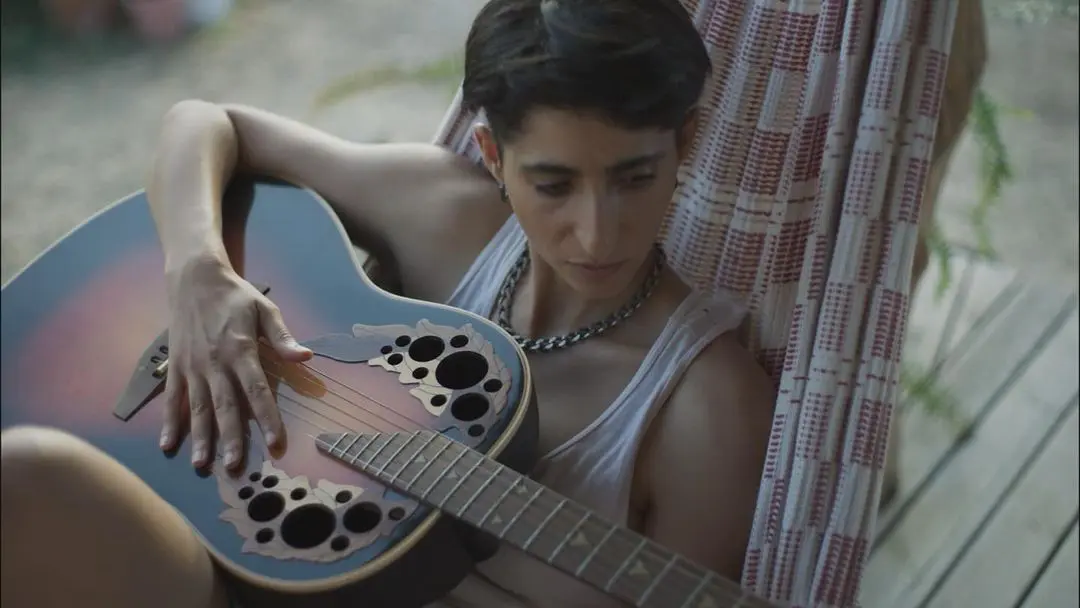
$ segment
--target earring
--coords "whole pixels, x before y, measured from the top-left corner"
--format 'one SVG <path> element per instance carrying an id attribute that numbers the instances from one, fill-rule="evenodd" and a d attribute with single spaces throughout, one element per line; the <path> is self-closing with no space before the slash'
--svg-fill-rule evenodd
<path id="1" fill-rule="evenodd" d="M 499 182 L 498 187 L 499 191 L 501 200 L 505 203 L 509 203 L 509 197 L 506 188 L 505 183 Z"/>

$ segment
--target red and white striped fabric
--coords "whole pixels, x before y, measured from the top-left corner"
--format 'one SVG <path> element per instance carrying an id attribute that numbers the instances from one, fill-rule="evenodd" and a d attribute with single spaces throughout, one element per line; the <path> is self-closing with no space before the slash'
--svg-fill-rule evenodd
<path id="1" fill-rule="evenodd" d="M 706 90 L 693 158 L 681 170 L 681 183 L 664 228 L 665 248 L 674 267 L 698 287 L 734 292 L 749 302 L 752 318 L 749 345 L 779 384 L 779 396 L 743 582 L 744 587 L 767 598 L 797 606 L 853 606 L 857 603 L 858 584 L 870 547 L 890 421 L 897 398 L 898 369 L 909 303 L 909 280 L 917 234 L 917 218 L 928 171 L 958 0 L 682 0 L 709 46 L 715 74 Z M 477 118 L 460 110 L 460 90 L 435 140 L 479 162 L 470 129 Z"/>

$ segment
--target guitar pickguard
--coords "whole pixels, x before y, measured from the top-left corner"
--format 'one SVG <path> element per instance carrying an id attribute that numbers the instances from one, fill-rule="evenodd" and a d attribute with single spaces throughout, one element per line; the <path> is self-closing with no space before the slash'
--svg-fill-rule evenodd
<path id="1" fill-rule="evenodd" d="M 303 343 L 318 355 L 346 363 L 366 363 L 396 374 L 400 383 L 410 387 L 409 392 L 433 418 L 429 428 L 443 432 L 455 431 L 455 439 L 475 448 L 486 438 L 491 427 L 507 404 L 511 381 L 510 371 L 495 354 L 492 345 L 467 324 L 459 328 L 437 325 L 421 319 L 414 327 L 403 325 L 374 326 L 355 324 L 351 334 L 331 334 Z"/>
<path id="2" fill-rule="evenodd" d="M 492 345 L 469 324 L 455 328 L 421 320 L 415 325 L 353 325 L 351 334 L 328 334 L 303 343 L 317 355 L 348 364 L 364 364 L 395 374 L 403 390 L 419 403 L 428 420 L 418 410 L 417 428 L 451 434 L 462 443 L 475 448 L 483 442 L 507 406 L 512 378 L 510 371 L 495 353 Z M 418 503 L 406 498 L 388 498 L 372 489 L 317 480 L 313 483 L 305 476 L 292 477 L 266 460 L 259 469 L 236 479 L 222 470 L 216 472 L 219 492 L 227 507 L 220 517 L 231 523 L 244 539 L 243 551 L 281 559 L 327 562 L 340 560 L 390 534 L 417 509 Z M 390 408 L 367 395 L 368 401 Z M 348 386 L 337 381 L 339 391 Z M 363 389 L 348 387 L 359 394 Z"/>
<path id="3" fill-rule="evenodd" d="M 240 478 L 233 478 L 223 474 L 217 474 L 219 492 L 227 507 L 220 517 L 231 523 L 245 540 L 242 551 L 282 559 L 297 559 L 316 562 L 337 561 L 393 532 L 398 523 L 411 515 L 418 506 L 416 502 L 407 498 L 394 499 L 376 495 L 360 487 L 337 484 L 321 479 L 313 486 L 305 476 L 291 477 L 267 461 L 262 464 L 261 470 Z"/>

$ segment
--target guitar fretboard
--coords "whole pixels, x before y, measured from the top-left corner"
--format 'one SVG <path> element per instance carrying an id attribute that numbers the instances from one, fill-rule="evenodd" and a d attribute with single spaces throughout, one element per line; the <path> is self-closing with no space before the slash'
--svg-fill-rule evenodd
<path id="1" fill-rule="evenodd" d="M 591 511 L 458 442 L 432 431 L 384 434 L 326 433 L 316 438 L 320 449 L 426 504 L 482 530 L 548 564 L 638 608 L 767 608 L 773 605 L 743 591 L 737 584 L 726 580 L 626 528 L 611 523 Z"/>

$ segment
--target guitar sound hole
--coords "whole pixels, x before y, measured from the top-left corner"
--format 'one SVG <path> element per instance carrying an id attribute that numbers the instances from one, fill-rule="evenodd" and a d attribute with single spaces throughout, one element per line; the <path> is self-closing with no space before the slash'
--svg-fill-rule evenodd
<path id="1" fill-rule="evenodd" d="M 451 408 L 451 413 L 455 418 L 464 422 L 472 422 L 482 417 L 489 410 L 489 402 L 485 396 L 475 393 L 466 393 L 454 399 Z"/>
<path id="2" fill-rule="evenodd" d="M 343 551 L 347 549 L 350 543 L 348 537 L 344 536 L 336 536 L 331 542 L 331 548 L 335 551 Z"/>
<path id="3" fill-rule="evenodd" d="M 372 530 L 378 526 L 382 518 L 381 510 L 376 504 L 369 502 L 361 502 L 349 508 L 345 513 L 343 519 L 343 525 L 350 532 L 357 534 L 363 534 Z"/>
<path id="4" fill-rule="evenodd" d="M 295 509 L 286 516 L 281 525 L 281 538 L 287 545 L 299 549 L 309 549 L 325 542 L 333 533 L 336 527 L 336 521 L 333 511 L 323 505 L 309 504 Z"/>
<path id="5" fill-rule="evenodd" d="M 263 528 L 258 531 L 255 538 L 258 543 L 263 544 L 270 542 L 274 537 L 274 531 L 270 528 Z"/>
<path id="6" fill-rule="evenodd" d="M 440 361 L 436 369 L 436 379 L 441 386 L 453 390 L 462 390 L 470 388 L 484 379 L 488 372 L 488 363 L 482 355 L 471 351 L 459 351 L 451 354 Z"/>
<path id="7" fill-rule="evenodd" d="M 262 485 L 266 488 L 272 488 L 276 486 L 278 482 L 278 478 L 274 475 L 270 475 L 262 480 Z"/>
<path id="8" fill-rule="evenodd" d="M 410 358 L 417 362 L 422 363 L 432 361 L 441 355 L 445 349 L 445 344 L 441 338 L 434 336 L 424 336 L 414 341 L 409 347 L 408 351 Z"/>
<path id="9" fill-rule="evenodd" d="M 399 521 L 404 518 L 405 514 L 405 510 L 400 507 L 393 507 L 388 513 L 388 518 L 393 521 Z"/>
<path id="10" fill-rule="evenodd" d="M 268 522 L 278 517 L 284 509 L 285 505 L 285 501 L 283 497 L 276 492 L 263 492 L 253 498 L 248 505 L 248 515 L 253 521 L 260 522 Z"/>

